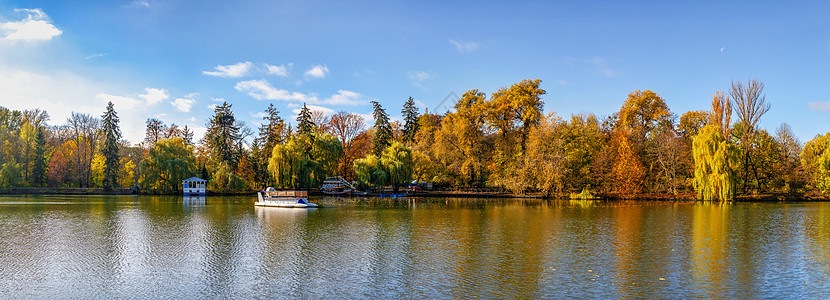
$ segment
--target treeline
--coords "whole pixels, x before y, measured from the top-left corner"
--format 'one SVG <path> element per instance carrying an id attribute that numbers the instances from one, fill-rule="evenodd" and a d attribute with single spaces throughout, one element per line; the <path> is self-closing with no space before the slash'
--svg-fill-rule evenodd
<path id="1" fill-rule="evenodd" d="M 784 123 L 772 134 L 757 125 L 769 108 L 761 81 L 733 82 L 728 92 L 715 92 L 711 110 L 673 113 L 658 94 L 649 90 L 630 92 L 617 113 L 601 118 L 591 114 L 578 114 L 565 118 L 543 111 L 541 79 L 525 80 L 487 95 L 477 90 L 465 91 L 451 112 L 440 114 L 419 111 L 411 97 L 402 105 L 403 121 L 392 121 L 380 103 L 373 101 L 373 126 L 368 128 L 363 116 L 342 111 L 330 116 L 303 107 L 293 126 L 282 119 L 272 103 L 267 109 L 257 133 L 235 118 L 229 103 L 216 107 L 204 137 L 196 142 L 190 129 L 148 118 L 144 142 L 134 146 L 121 139 L 117 115 L 110 103 L 101 118 L 73 113 L 63 125 L 48 126 L 49 115 L 42 110 L 16 111 L 0 108 L 0 136 L 4 144 L 0 156 L 0 189 L 31 186 L 125 188 L 134 186 L 146 193 L 177 193 L 182 180 L 194 175 L 209 180 L 208 190 L 223 193 L 246 192 L 270 186 L 281 188 L 317 188 L 327 176 L 340 175 L 359 182 L 364 188 L 405 185 L 413 181 L 433 183 L 437 187 L 498 187 L 517 193 L 539 193 L 551 196 L 616 194 L 624 196 L 697 193 L 699 199 L 730 200 L 740 194 L 826 194 L 830 188 L 830 132 L 802 145 Z"/>

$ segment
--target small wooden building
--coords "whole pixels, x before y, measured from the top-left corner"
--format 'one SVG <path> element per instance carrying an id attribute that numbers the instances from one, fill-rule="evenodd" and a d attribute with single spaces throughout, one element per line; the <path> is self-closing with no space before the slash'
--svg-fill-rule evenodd
<path id="1" fill-rule="evenodd" d="M 207 181 L 203 179 L 196 177 L 192 177 L 182 181 L 183 185 L 183 196 L 204 196 L 206 193 L 206 189 Z"/>

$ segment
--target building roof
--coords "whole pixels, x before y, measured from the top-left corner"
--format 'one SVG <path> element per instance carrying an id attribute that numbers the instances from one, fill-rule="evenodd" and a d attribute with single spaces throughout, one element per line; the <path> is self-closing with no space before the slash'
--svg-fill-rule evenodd
<path id="1" fill-rule="evenodd" d="M 183 182 L 198 181 L 206 181 L 206 180 L 196 177 L 190 177 L 192 178 L 187 178 L 189 179 L 182 180 Z"/>

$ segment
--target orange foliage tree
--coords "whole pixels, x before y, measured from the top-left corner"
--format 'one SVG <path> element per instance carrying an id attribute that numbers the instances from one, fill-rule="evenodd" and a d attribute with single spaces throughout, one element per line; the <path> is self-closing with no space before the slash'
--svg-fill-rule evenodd
<path id="1" fill-rule="evenodd" d="M 633 151 L 630 139 L 627 132 L 623 130 L 618 130 L 613 135 L 612 144 L 617 146 L 617 154 L 612 171 L 614 181 L 615 180 L 617 192 L 625 194 L 634 194 L 642 192 L 642 186 L 646 171 L 637 154 Z"/>

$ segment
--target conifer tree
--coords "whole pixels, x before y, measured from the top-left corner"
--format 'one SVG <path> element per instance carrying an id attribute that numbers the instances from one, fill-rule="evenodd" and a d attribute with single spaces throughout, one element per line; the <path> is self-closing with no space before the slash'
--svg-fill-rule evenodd
<path id="1" fill-rule="evenodd" d="M 113 189 L 118 183 L 118 175 L 119 153 L 118 142 L 121 138 L 121 132 L 119 126 L 119 118 L 115 112 L 113 103 L 109 101 L 106 111 L 102 117 L 102 123 L 104 138 L 104 144 L 102 149 L 102 153 L 105 159 L 103 185 L 104 189 L 108 191 Z"/>
<path id="2" fill-rule="evenodd" d="M 224 162 L 229 164 L 232 168 L 236 168 L 237 144 L 241 141 L 240 130 L 240 126 L 238 125 L 231 109 L 231 105 L 225 102 L 220 106 L 216 106 L 214 114 L 208 124 L 208 128 L 203 139 L 204 142 L 210 151 L 212 159 L 217 165 Z"/>
<path id="3" fill-rule="evenodd" d="M 297 126 L 297 135 L 305 135 L 313 133 L 315 125 L 312 119 L 311 111 L 307 107 L 305 103 L 304 103 L 302 108 L 297 118 L 298 125 Z"/>
<path id="4" fill-rule="evenodd" d="M 373 115 L 375 122 L 374 128 L 375 130 L 375 136 L 373 142 L 372 151 L 374 155 L 380 157 L 384 149 L 391 143 L 392 131 L 389 121 L 389 117 L 387 113 L 377 101 L 371 101 L 374 108 Z"/>
<path id="5" fill-rule="evenodd" d="M 47 142 L 44 131 L 45 131 L 44 127 L 38 126 L 36 131 L 33 166 L 31 177 L 31 184 L 34 186 L 43 186 L 46 180 L 47 162 L 46 152 Z"/>
<path id="6" fill-rule="evenodd" d="M 414 99 L 410 96 L 405 103 L 403 108 L 401 112 L 403 113 L 405 123 L 403 129 L 403 140 L 406 142 L 412 142 L 419 128 L 418 120 L 419 118 L 419 111 L 415 104 Z"/>

